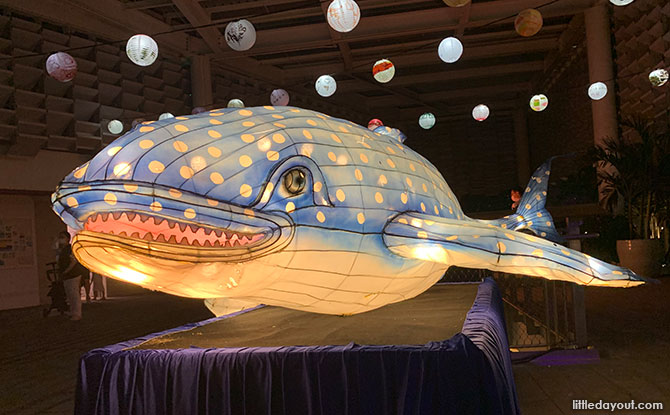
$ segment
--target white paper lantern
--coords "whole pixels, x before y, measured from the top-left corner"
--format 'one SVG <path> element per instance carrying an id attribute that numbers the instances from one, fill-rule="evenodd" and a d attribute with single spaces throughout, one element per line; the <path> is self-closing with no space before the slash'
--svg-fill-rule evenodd
<path id="1" fill-rule="evenodd" d="M 270 98 L 271 104 L 274 106 L 288 106 L 290 98 L 288 92 L 282 89 L 276 89 L 272 91 Z"/>
<path id="2" fill-rule="evenodd" d="M 110 121 L 107 126 L 108 131 L 113 134 L 120 134 L 123 130 L 123 123 L 120 121 L 115 119 Z"/>
<path id="3" fill-rule="evenodd" d="M 607 86 L 602 82 L 596 82 L 592 84 L 591 84 L 588 90 L 588 94 L 591 99 L 594 100 L 599 100 L 605 97 L 608 91 Z"/>
<path id="4" fill-rule="evenodd" d="M 428 112 L 423 114 L 419 117 L 419 121 L 418 121 L 421 128 L 426 129 L 426 130 L 431 128 L 435 125 L 436 121 L 434 114 Z"/>
<path id="5" fill-rule="evenodd" d="M 315 87 L 318 94 L 324 97 L 330 97 L 335 93 L 337 86 L 335 79 L 329 75 L 322 75 L 316 80 Z"/>
<path id="6" fill-rule="evenodd" d="M 381 83 L 386 83 L 390 81 L 394 77 L 395 73 L 395 67 L 392 62 L 386 59 L 381 59 L 376 62 L 373 66 L 372 70 L 374 79 Z"/>
<path id="7" fill-rule="evenodd" d="M 617 6 L 625 6 L 632 3 L 635 0 L 610 0 L 611 3 Z"/>
<path id="8" fill-rule="evenodd" d="M 475 106 L 472 112 L 472 115 L 474 119 L 481 122 L 487 119 L 490 113 L 489 109 L 486 105 L 482 104 Z"/>
<path id="9" fill-rule="evenodd" d="M 534 95 L 530 100 L 529 104 L 531 109 L 537 112 L 540 112 L 546 109 L 548 105 L 548 98 L 543 94 L 537 94 L 539 95 Z"/>
<path id="10" fill-rule="evenodd" d="M 142 66 L 148 66 L 154 63 L 158 56 L 158 45 L 151 37 L 141 34 L 131 36 L 126 45 L 126 53 L 130 60 L 137 65 Z"/>
<path id="11" fill-rule="evenodd" d="M 453 63 L 459 60 L 463 52 L 463 46 L 461 42 L 456 38 L 452 37 L 447 37 L 441 41 L 438 47 L 438 54 L 441 60 L 447 63 Z"/>
<path id="12" fill-rule="evenodd" d="M 77 64 L 74 58 L 70 55 L 64 52 L 56 52 L 48 57 L 46 64 L 47 73 L 56 80 L 62 82 L 67 82 L 73 79 L 77 72 Z"/>
<path id="13" fill-rule="evenodd" d="M 174 118 L 174 115 L 168 112 L 160 114 L 160 115 L 158 119 L 161 120 L 172 118 Z"/>
<path id="14" fill-rule="evenodd" d="M 649 79 L 652 85 L 656 87 L 660 87 L 666 84 L 669 78 L 668 70 L 663 69 L 656 69 L 649 74 Z"/>
<path id="15" fill-rule="evenodd" d="M 254 27 L 247 19 L 242 19 L 238 21 L 231 22 L 226 26 L 225 33 L 225 38 L 227 43 L 233 50 L 240 51 L 244 51 L 250 49 L 255 44 L 256 38 L 256 32 Z"/>
<path id="16" fill-rule="evenodd" d="M 246 106 L 245 105 L 242 100 L 238 99 L 230 99 L 227 105 L 228 108 L 243 108 Z"/>
<path id="17" fill-rule="evenodd" d="M 333 0 L 328 8 L 327 17 L 328 24 L 335 30 L 339 32 L 349 32 L 353 30 L 360 21 L 360 9 L 357 3 L 353 0 Z"/>

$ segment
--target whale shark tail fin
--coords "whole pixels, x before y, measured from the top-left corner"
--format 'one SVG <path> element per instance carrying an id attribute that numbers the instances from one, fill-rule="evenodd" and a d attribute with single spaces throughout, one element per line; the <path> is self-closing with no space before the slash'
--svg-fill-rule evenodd
<path id="1" fill-rule="evenodd" d="M 552 157 L 546 161 L 533 173 L 527 186 L 523 192 L 522 197 L 515 213 L 502 219 L 491 221 L 492 224 L 505 228 L 518 231 L 525 229 L 532 231 L 537 236 L 556 242 L 562 242 L 563 239 L 556 229 L 551 215 L 545 208 L 547 193 L 552 160 L 557 157 Z"/>

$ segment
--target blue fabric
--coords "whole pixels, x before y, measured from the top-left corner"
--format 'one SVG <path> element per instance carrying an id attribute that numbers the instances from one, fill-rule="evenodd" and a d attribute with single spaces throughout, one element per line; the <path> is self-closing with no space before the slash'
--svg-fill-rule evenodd
<path id="1" fill-rule="evenodd" d="M 488 278 L 480 287 L 474 306 L 468 315 L 462 332 L 447 340 L 420 345 L 361 346 L 352 343 L 344 346 L 304 346 L 155 350 L 127 349 L 154 337 L 203 325 L 222 318 L 229 318 L 237 314 L 215 318 L 91 351 L 83 356 L 80 362 L 75 414 L 360 414 L 518 414 L 500 297 L 494 282 Z"/>

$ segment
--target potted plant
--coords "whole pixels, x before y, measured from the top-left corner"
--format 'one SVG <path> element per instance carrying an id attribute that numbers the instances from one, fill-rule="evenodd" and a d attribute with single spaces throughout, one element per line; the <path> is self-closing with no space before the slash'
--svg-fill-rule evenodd
<path id="1" fill-rule="evenodd" d="M 667 234 L 668 192 L 668 173 L 670 134 L 667 129 L 663 132 L 654 132 L 649 122 L 638 117 L 627 120 L 623 123 L 625 134 L 618 138 L 607 138 L 593 150 L 598 172 L 599 191 L 601 195 L 601 202 L 615 215 L 622 212 L 628 222 L 628 239 L 617 241 L 617 251 L 621 265 L 627 267 L 644 276 L 659 276 L 661 269 L 661 260 L 664 250 L 663 242 L 659 234 L 662 227 Z"/>

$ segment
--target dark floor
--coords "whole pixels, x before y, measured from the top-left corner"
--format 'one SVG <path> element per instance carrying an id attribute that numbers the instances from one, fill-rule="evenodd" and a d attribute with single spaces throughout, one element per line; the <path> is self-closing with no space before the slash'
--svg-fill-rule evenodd
<path id="1" fill-rule="evenodd" d="M 601 362 L 595 365 L 540 367 L 528 364 L 516 366 L 515 373 L 520 403 L 524 415 L 578 414 L 591 415 L 598 411 L 573 411 L 570 406 L 573 399 L 624 401 L 663 401 L 670 407 L 670 279 L 664 279 L 661 284 L 633 289 L 587 289 L 587 313 L 590 342 L 601 352 Z M 159 294 L 117 298 L 84 306 L 84 320 L 74 323 L 59 316 L 43 319 L 38 308 L 4 311 L 0 313 L 0 414 L 72 414 L 78 357 L 88 350 L 210 317 L 202 302 Z M 666 411 L 633 412 L 621 411 L 614 414 L 621 415 L 670 413 Z"/>

